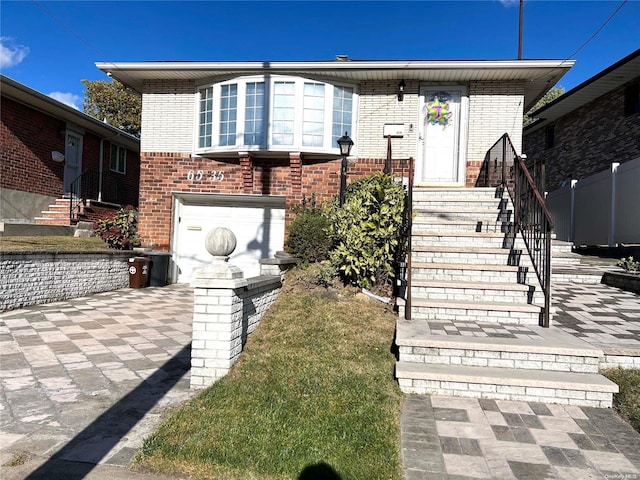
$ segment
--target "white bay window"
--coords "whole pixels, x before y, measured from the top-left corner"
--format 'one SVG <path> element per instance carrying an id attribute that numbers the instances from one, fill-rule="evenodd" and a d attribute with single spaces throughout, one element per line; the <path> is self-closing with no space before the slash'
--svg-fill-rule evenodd
<path id="1" fill-rule="evenodd" d="M 356 96 L 354 87 L 320 82 L 301 78 L 273 76 L 269 80 L 262 77 L 244 77 L 200 88 L 198 98 L 197 132 L 196 147 L 198 152 L 238 150 L 287 150 L 298 149 L 304 151 L 334 153 L 338 150 L 337 139 L 346 132 L 354 136 L 354 116 Z"/>

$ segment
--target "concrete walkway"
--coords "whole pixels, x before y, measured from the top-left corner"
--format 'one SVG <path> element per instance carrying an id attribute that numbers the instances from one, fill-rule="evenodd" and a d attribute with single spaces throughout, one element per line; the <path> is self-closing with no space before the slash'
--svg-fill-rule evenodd
<path id="1" fill-rule="evenodd" d="M 193 303 L 192 290 L 183 284 L 163 288 L 127 289 L 0 313 L 0 349 L 2 353 L 0 373 L 0 477 L 4 479 L 32 479 L 131 478 L 133 474 L 127 468 L 134 453 L 141 446 L 143 438 L 153 431 L 166 407 L 187 399 L 192 393 L 189 388 L 190 346 Z"/>
<path id="2" fill-rule="evenodd" d="M 553 479 L 579 480 L 594 479 L 640 479 L 640 435 L 616 415 L 613 410 L 526 402 L 474 399 L 420 395 L 407 395 L 403 404 L 401 422 L 401 445 L 405 480 L 442 479 L 509 479 L 526 480 Z M 554 325 L 609 353 L 631 355 L 628 365 L 640 364 L 640 296 L 604 285 L 557 283 L 554 287 L 554 305 L 557 309 Z M 449 335 L 477 335 L 518 336 L 535 334 L 535 328 L 504 325 L 492 327 L 488 333 L 476 326 L 479 332 L 457 331 L 452 323 L 441 333 Z"/>
<path id="3" fill-rule="evenodd" d="M 189 286 L 175 285 L 162 288 L 128 289 L 0 313 L 0 479 L 164 479 L 168 477 L 135 473 L 128 469 L 129 462 L 142 441 L 156 426 L 166 408 L 189 398 L 189 350 L 193 297 Z M 640 436 L 610 410 L 529 403 L 428 396 L 406 396 L 403 407 L 401 437 L 405 479 L 460 479 L 483 478 L 510 479 L 565 479 L 640 478 Z M 629 348 L 635 348 L 638 335 L 640 297 L 603 286 L 580 285 L 577 289 L 567 286 L 559 295 L 562 324 L 568 330 L 581 331 L 583 339 L 610 345 L 617 337 Z M 588 329 L 580 327 L 585 321 L 591 322 Z"/>

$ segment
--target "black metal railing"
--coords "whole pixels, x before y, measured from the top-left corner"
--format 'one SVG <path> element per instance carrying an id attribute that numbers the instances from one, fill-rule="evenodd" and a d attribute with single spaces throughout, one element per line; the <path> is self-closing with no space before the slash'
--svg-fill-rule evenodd
<path id="1" fill-rule="evenodd" d="M 87 200 L 98 200 L 102 202 L 124 205 L 128 203 L 133 204 L 137 204 L 132 191 L 128 192 L 123 181 L 114 178 L 108 175 L 103 175 L 102 184 L 101 186 L 99 172 L 89 169 L 86 170 L 71 183 L 69 191 L 70 199 L 70 206 L 69 217 L 71 221 L 77 220 L 78 214 L 86 205 Z"/>
<path id="2" fill-rule="evenodd" d="M 521 157 L 517 155 L 508 135 L 505 133 L 489 150 L 486 155 L 478 179 L 477 186 L 496 187 L 507 190 L 514 205 L 514 223 L 513 234 L 520 232 L 527 248 L 532 263 L 544 294 L 545 301 L 543 315 L 540 322 L 543 327 L 549 327 L 551 280 L 551 246 L 553 222 L 542 195 L 539 187 L 544 188 L 544 164 L 540 164 L 537 168 L 536 179 L 530 173 Z"/>

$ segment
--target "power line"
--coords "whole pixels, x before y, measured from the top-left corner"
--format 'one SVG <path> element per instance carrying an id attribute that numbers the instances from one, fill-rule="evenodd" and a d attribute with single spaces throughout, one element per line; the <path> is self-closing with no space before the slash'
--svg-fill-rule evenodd
<path id="1" fill-rule="evenodd" d="M 567 58 L 567 60 L 574 57 L 602 31 L 606 26 L 616 15 L 622 8 L 626 4 L 628 0 L 623 0 L 620 4 L 616 9 L 607 19 L 588 39 L 574 52 Z"/>

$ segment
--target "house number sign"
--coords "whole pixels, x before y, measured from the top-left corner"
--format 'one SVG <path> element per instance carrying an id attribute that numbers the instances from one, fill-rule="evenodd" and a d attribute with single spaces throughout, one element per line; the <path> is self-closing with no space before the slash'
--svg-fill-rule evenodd
<path id="1" fill-rule="evenodd" d="M 188 170 L 186 175 L 187 181 L 200 182 L 208 178 L 213 182 L 222 182 L 225 177 L 223 170 L 213 170 L 209 171 L 199 170 Z"/>

